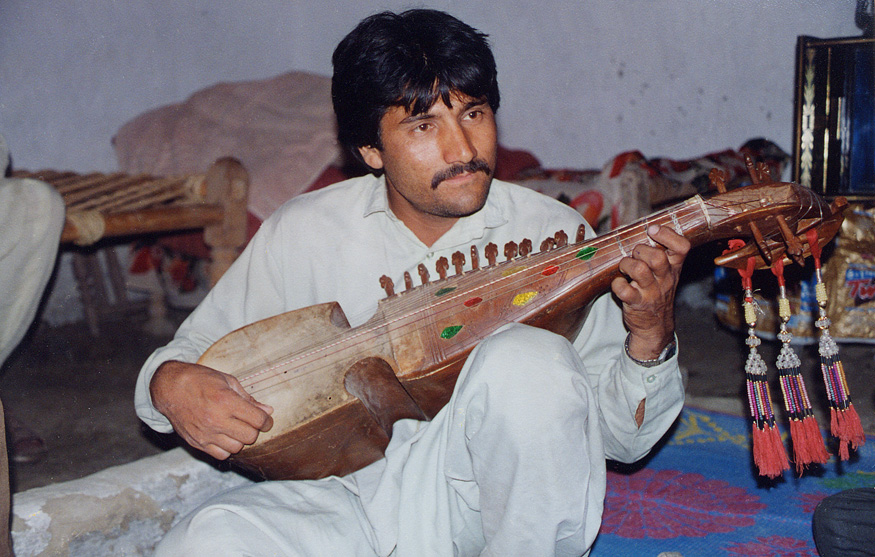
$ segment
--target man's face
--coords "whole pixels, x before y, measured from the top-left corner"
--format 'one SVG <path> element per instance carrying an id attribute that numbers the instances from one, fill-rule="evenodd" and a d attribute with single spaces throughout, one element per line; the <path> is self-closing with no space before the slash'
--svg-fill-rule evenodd
<path id="1" fill-rule="evenodd" d="M 380 123 L 382 149 L 363 147 L 360 151 L 366 163 L 373 168 L 384 170 L 388 188 L 389 204 L 394 213 L 418 235 L 417 222 L 443 223 L 449 229 L 458 217 L 469 215 L 479 210 L 485 203 L 495 166 L 497 150 L 497 138 L 494 114 L 487 101 L 453 93 L 450 108 L 439 99 L 426 113 L 411 115 L 402 107 L 391 107 L 383 116 Z"/>

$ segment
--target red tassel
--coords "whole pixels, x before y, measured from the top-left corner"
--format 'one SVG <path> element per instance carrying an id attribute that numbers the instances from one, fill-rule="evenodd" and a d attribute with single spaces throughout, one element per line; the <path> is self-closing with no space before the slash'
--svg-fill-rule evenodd
<path id="1" fill-rule="evenodd" d="M 791 347 L 792 335 L 788 329 L 788 324 L 791 317 L 791 308 L 786 292 L 783 261 L 778 257 L 772 264 L 772 273 L 776 276 L 779 286 L 779 296 L 778 303 L 781 322 L 778 337 L 783 344 L 777 360 L 780 382 L 790 426 L 795 465 L 797 474 L 801 475 L 807 465 L 814 463 L 826 463 L 829 458 L 821 433 L 813 413 L 800 368 L 801 363 L 798 356 Z"/>
<path id="2" fill-rule="evenodd" d="M 754 257 L 749 257 L 745 269 L 738 269 L 744 291 L 744 320 L 749 326 L 746 344 L 750 350 L 745 366 L 747 392 L 752 421 L 752 449 L 754 461 L 759 474 L 773 479 L 782 475 L 784 470 L 789 470 L 788 457 L 775 421 L 767 379 L 767 368 L 756 348 L 762 343 L 755 333 L 756 312 L 752 291 L 752 276 L 755 265 Z M 744 244 L 741 240 L 729 240 L 730 249 L 735 249 Z"/>
<path id="3" fill-rule="evenodd" d="M 839 440 L 839 455 L 841 460 L 848 460 L 849 456 L 849 451 L 848 444 L 855 450 L 861 445 L 865 443 L 865 434 L 863 431 L 860 419 L 851 402 L 843 409 L 831 408 L 831 434 Z"/>
<path id="4" fill-rule="evenodd" d="M 767 424 L 762 430 L 754 423 L 752 427 L 753 455 L 755 463 L 761 475 L 774 479 L 782 475 L 784 471 L 789 469 L 789 465 L 786 450 L 782 442 L 778 428 Z"/>
<path id="5" fill-rule="evenodd" d="M 825 464 L 829 458 L 820 430 L 816 421 L 813 417 L 809 416 L 801 420 L 791 419 L 790 426 L 795 466 L 797 474 L 801 475 L 806 465 L 813 463 Z"/>
<path id="6" fill-rule="evenodd" d="M 830 321 L 826 314 L 827 298 L 826 290 L 821 271 L 821 250 L 816 229 L 811 229 L 806 232 L 808 244 L 815 263 L 816 289 L 816 297 L 819 308 L 819 318 L 815 324 L 821 331 L 819 350 L 821 361 L 821 368 L 830 405 L 831 421 L 830 433 L 839 440 L 839 458 L 846 461 L 849 457 L 849 445 L 855 450 L 865 443 L 865 435 L 858 415 L 852 404 L 842 364 L 838 354 L 838 346 L 829 333 Z"/>

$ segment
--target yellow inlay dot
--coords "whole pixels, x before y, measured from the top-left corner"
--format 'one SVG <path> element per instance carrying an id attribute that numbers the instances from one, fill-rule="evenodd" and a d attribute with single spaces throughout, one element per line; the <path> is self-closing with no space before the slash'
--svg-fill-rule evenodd
<path id="1" fill-rule="evenodd" d="M 515 296 L 512 302 L 514 306 L 523 306 L 527 304 L 533 300 L 537 294 L 537 291 L 531 291 L 527 292 L 521 293 Z"/>
<path id="2" fill-rule="evenodd" d="M 502 274 L 503 277 L 507 277 L 519 272 L 527 269 L 527 267 L 525 266 L 517 266 L 503 271 Z"/>

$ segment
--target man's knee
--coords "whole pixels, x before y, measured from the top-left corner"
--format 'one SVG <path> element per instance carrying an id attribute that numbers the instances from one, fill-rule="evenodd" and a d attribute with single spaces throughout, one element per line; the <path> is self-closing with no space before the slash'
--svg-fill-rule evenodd
<path id="1" fill-rule="evenodd" d="M 64 223 L 65 207 L 63 199 L 59 193 L 53 186 L 41 181 L 25 179 L 21 182 L 28 192 L 28 202 L 30 215 L 37 219 L 44 220 L 47 233 L 53 236 L 60 233 L 59 227 Z M 53 238 L 53 242 L 57 242 L 57 238 Z"/>
<path id="2" fill-rule="evenodd" d="M 155 557 L 167 557 L 185 555 L 199 555 L 190 551 L 199 551 L 203 548 L 206 551 L 216 550 L 209 545 L 216 540 L 214 523 L 218 521 L 227 511 L 207 507 L 196 511 L 183 519 L 180 523 L 174 526 L 161 541 L 154 552 Z"/>
<path id="3" fill-rule="evenodd" d="M 494 377 L 505 384 L 518 381 L 523 387 L 531 385 L 533 381 L 542 382 L 547 381 L 552 377 L 579 377 L 584 369 L 579 355 L 568 340 L 561 336 L 546 330 L 522 324 L 510 324 L 484 340 L 478 348 L 475 357 L 476 368 L 473 372 L 490 379 Z"/>
<path id="4" fill-rule="evenodd" d="M 528 431 L 544 422 L 550 423 L 557 419 L 564 420 L 569 414 L 586 415 L 589 387 L 579 355 L 565 338 L 545 330 L 514 323 L 484 340 L 470 358 L 469 367 L 460 387 L 460 398 L 472 420 L 487 411 L 494 417 L 498 416 L 510 426 L 518 424 Z"/>
<path id="5" fill-rule="evenodd" d="M 203 556 L 212 557 L 219 555 L 245 555 L 253 548 L 265 548 L 271 545 L 271 537 L 261 532 L 261 528 L 250 519 L 221 504 L 210 504 L 196 510 L 171 529 L 156 549 L 155 557 Z"/>
<path id="6" fill-rule="evenodd" d="M 33 234 L 24 241 L 37 242 L 48 242 L 52 244 L 57 244 L 64 221 L 65 207 L 63 199 L 56 189 L 47 183 L 35 179 L 7 178 L 0 178 L 0 201 L 5 209 L 10 212 L 6 216 L 16 222 L 23 222 Z"/>

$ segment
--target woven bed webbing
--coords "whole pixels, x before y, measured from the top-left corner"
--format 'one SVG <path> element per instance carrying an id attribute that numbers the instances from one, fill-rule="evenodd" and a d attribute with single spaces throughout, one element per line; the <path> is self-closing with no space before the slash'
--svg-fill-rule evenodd
<path id="1" fill-rule="evenodd" d="M 68 213 L 95 211 L 101 214 L 110 214 L 177 205 L 189 205 L 204 202 L 204 175 L 159 178 L 147 175 L 131 175 L 120 173 L 105 174 L 99 173 L 80 174 L 47 170 L 41 170 L 36 172 L 19 171 L 13 172 L 13 177 L 38 179 L 54 186 L 63 197 Z"/>
<path id="2" fill-rule="evenodd" d="M 107 219 L 124 215 L 131 215 L 146 211 L 164 211 L 187 208 L 205 208 L 205 174 L 174 177 L 156 177 L 142 174 L 132 175 L 121 173 L 95 173 L 81 174 L 51 170 L 34 171 L 15 171 L 12 177 L 37 179 L 53 186 L 61 195 L 65 203 L 67 224 L 62 238 L 82 246 L 91 245 L 103 238 L 108 228 Z M 116 225 L 113 229 L 118 235 L 120 229 Z M 123 225 L 121 233 L 128 232 Z M 68 228 L 74 231 L 68 234 Z"/>

